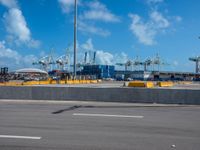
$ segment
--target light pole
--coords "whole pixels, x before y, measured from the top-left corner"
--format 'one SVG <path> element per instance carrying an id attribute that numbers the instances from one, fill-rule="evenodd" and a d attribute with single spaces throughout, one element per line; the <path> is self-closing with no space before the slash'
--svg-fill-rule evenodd
<path id="1" fill-rule="evenodd" d="M 74 9 L 74 62 L 73 69 L 74 77 L 72 78 L 76 79 L 76 58 L 77 60 L 76 56 L 77 50 L 76 44 L 77 40 L 77 0 L 75 0 Z"/>

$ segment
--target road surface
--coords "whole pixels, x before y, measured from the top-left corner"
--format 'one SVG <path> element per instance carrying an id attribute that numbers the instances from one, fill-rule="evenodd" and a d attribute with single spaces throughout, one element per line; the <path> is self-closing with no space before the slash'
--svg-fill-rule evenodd
<path id="1" fill-rule="evenodd" d="M 139 104 L 107 103 L 83 102 L 36 102 L 32 101 L 28 102 L 22 101 L 0 101 L 0 149 L 3 150 L 199 150 L 200 146 L 200 106 L 187 106 Z"/>

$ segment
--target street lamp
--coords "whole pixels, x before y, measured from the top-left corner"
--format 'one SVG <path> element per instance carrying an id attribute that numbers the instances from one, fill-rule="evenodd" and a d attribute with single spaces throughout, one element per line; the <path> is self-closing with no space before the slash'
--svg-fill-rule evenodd
<path id="1" fill-rule="evenodd" d="M 72 78 L 76 79 L 76 58 L 77 60 L 76 56 L 77 50 L 76 44 L 77 40 L 77 0 L 75 0 L 74 9 L 74 62 L 73 69 L 74 77 Z"/>

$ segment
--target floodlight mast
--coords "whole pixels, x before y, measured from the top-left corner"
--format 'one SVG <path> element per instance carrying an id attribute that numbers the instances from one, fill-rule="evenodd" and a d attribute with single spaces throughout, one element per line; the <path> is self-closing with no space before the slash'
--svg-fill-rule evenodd
<path id="1" fill-rule="evenodd" d="M 77 44 L 76 46 L 77 38 L 77 0 L 75 0 L 74 5 L 74 59 L 73 72 L 73 76 L 74 74 L 73 78 L 76 79 L 76 62 L 77 56 L 76 58 L 77 50 Z"/>

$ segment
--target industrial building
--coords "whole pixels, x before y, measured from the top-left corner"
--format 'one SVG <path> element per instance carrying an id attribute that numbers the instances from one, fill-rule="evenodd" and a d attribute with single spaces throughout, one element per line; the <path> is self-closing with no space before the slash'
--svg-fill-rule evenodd
<path id="1" fill-rule="evenodd" d="M 111 65 L 84 65 L 82 70 L 81 73 L 83 75 L 88 75 L 92 76 L 97 79 L 112 78 L 114 78 L 115 74 L 115 67 Z"/>
<path id="2" fill-rule="evenodd" d="M 160 80 L 166 81 L 164 80 L 175 80 L 179 81 L 186 80 L 190 81 L 193 80 L 197 79 L 196 80 L 200 79 L 200 74 L 188 72 L 179 72 L 161 71 L 115 71 L 115 78 L 118 80 L 153 80 L 157 81 Z"/>

